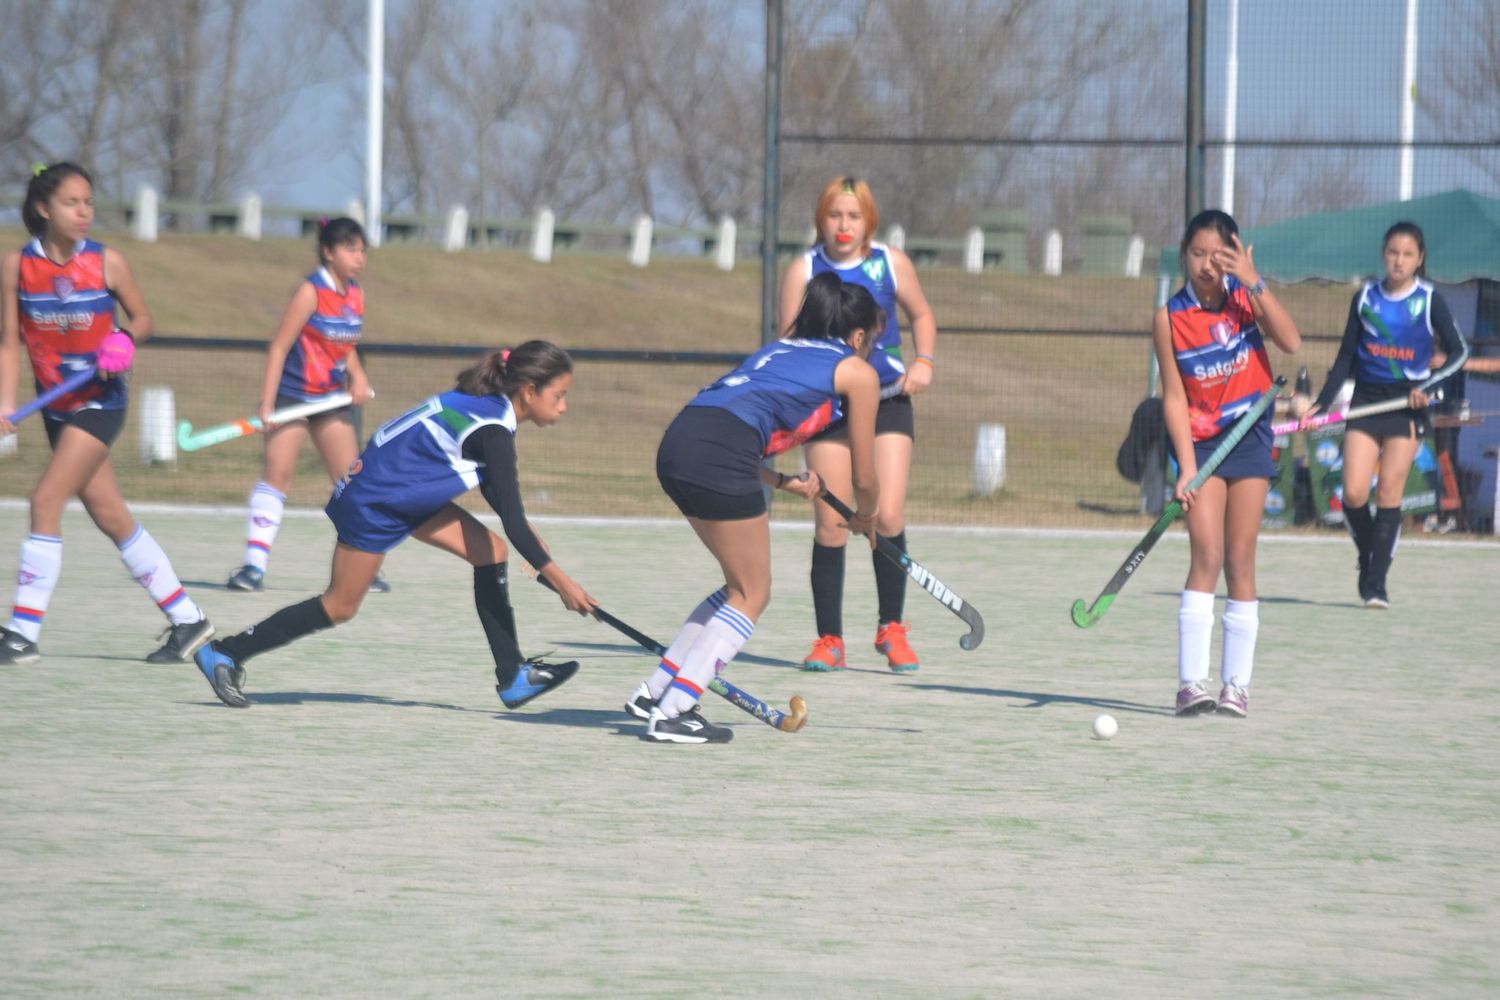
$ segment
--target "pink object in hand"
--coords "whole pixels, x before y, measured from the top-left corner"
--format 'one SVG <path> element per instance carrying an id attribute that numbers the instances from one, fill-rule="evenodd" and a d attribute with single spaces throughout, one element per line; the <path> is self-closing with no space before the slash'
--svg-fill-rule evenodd
<path id="1" fill-rule="evenodd" d="M 103 339 L 96 354 L 98 370 L 103 373 L 114 374 L 130 370 L 132 364 L 135 347 L 133 339 L 122 330 L 114 330 Z"/>

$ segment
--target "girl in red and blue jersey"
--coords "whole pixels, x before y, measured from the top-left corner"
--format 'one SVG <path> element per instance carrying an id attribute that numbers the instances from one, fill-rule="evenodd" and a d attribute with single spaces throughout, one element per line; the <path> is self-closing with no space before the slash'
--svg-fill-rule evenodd
<path id="1" fill-rule="evenodd" d="M 126 374 L 132 366 L 135 343 L 149 337 L 153 321 L 130 270 L 119 253 L 87 238 L 95 215 L 91 180 L 85 169 L 66 161 L 39 170 L 28 185 L 21 216 L 33 239 L 19 252 L 7 255 L 0 267 L 0 437 L 12 433 L 20 373 L 20 347 L 25 344 L 38 394 L 58 385 L 80 369 L 95 368 L 98 377 L 49 404 L 41 413 L 53 454 L 31 495 L 30 534 L 21 547 L 16 597 L 8 623 L 0 632 L 0 664 L 28 663 L 39 658 L 38 638 L 62 565 L 62 511 L 68 499 L 77 496 L 96 525 L 115 542 L 123 562 L 169 619 L 165 644 L 145 658 L 150 662 L 186 661 L 213 633 L 212 625 L 185 592 L 169 560 L 151 535 L 135 521 L 124 501 L 109 456 L 109 447 L 123 426 L 127 402 Z M 125 310 L 129 328 L 116 325 L 116 304 Z"/>
<path id="2" fill-rule="evenodd" d="M 350 218 L 338 218 L 320 223 L 318 235 L 320 267 L 298 286 L 270 343 L 257 412 L 265 429 L 263 475 L 250 494 L 246 549 L 242 566 L 231 574 L 228 583 L 230 590 L 260 591 L 302 444 L 310 435 L 334 483 L 358 456 L 359 444 L 350 405 L 278 426 L 269 419 L 275 410 L 348 392 L 353 407 L 361 405 L 373 395 L 356 349 L 363 332 L 364 296 L 357 279 L 366 264 L 366 236 L 361 226 Z M 389 590 L 382 579 L 376 580 L 376 590 Z"/>
<path id="3" fill-rule="evenodd" d="M 1347 378 L 1355 379 L 1351 408 L 1406 396 L 1408 408 L 1348 421 L 1343 441 L 1343 513 L 1358 552 L 1358 593 L 1368 608 L 1388 609 L 1387 577 L 1401 529 L 1401 501 L 1411 465 L 1430 427 L 1427 414 L 1430 395 L 1418 386 L 1429 380 L 1435 351 L 1462 364 L 1469 350 L 1441 294 L 1425 279 L 1425 240 L 1421 229 L 1412 222 L 1398 222 L 1387 231 L 1382 244 L 1386 274 L 1382 281 L 1369 281 L 1353 296 L 1339 353 L 1311 412 L 1327 408 Z M 1375 512 L 1368 509 L 1372 479 L 1378 471 Z"/>
<path id="4" fill-rule="evenodd" d="M 1300 349 L 1301 336 L 1295 323 L 1257 273 L 1250 250 L 1241 243 L 1235 221 L 1223 211 L 1207 210 L 1191 219 L 1179 248 L 1187 282 L 1154 317 L 1153 338 L 1162 377 L 1165 421 L 1180 470 L 1175 493 L 1186 514 L 1191 550 L 1190 568 L 1180 602 L 1177 715 L 1191 715 L 1214 710 L 1236 717 L 1245 717 L 1259 622 L 1255 578 L 1256 543 L 1273 464 L 1270 408 L 1199 489 L 1188 489 L 1192 479 L 1232 426 L 1273 384 L 1264 337 L 1289 354 Z M 1214 592 L 1222 570 L 1227 587 L 1220 692 L 1216 699 L 1207 686 L 1214 619 Z"/>
<path id="5" fill-rule="evenodd" d="M 875 442 L 876 467 L 882 490 L 882 511 L 874 529 L 904 551 L 906 547 L 904 509 L 914 445 L 913 397 L 927 390 L 933 376 L 937 325 L 910 260 L 903 251 L 873 240 L 879 221 L 878 208 L 867 183 L 847 176 L 830 182 L 821 193 L 813 215 L 820 242 L 790 266 L 781 285 L 779 328 L 785 331 L 793 321 L 809 279 L 826 272 L 868 290 L 886 315 L 869 360 L 881 383 Z M 846 668 L 842 607 L 848 533 L 831 507 L 816 505 L 811 580 L 818 638 L 802 664 L 807 670 L 828 671 Z M 875 648 L 886 656 L 890 670 L 915 671 L 920 664 L 906 637 L 909 627 L 902 621 L 907 574 L 891 561 L 872 553 L 878 602 Z M 848 494 L 852 453 L 845 425 L 837 423 L 809 441 L 804 450 L 807 467 L 820 475 L 835 494 Z M 912 332 L 916 352 L 908 364 L 902 357 L 898 306 Z"/>
<path id="6" fill-rule="evenodd" d="M 703 690 L 749 638 L 770 597 L 769 523 L 763 484 L 812 500 L 825 486 L 816 471 L 790 478 L 766 468 L 763 459 L 795 447 L 840 419 L 847 422 L 856 510 L 844 529 L 868 534 L 876 520 L 880 493 L 875 471 L 874 436 L 880 380 L 867 361 L 884 316 L 867 290 L 824 273 L 807 282 L 804 302 L 784 338 L 764 347 L 692 399 L 665 432 L 657 455 L 657 475 L 662 487 L 724 570 L 724 586 L 706 597 L 688 617 L 652 675 L 641 684 L 625 705 L 627 712 L 647 722 L 648 740 L 692 744 L 730 741 L 733 731 L 707 722 L 697 708 Z"/>
<path id="7" fill-rule="evenodd" d="M 556 564 L 527 520 L 519 489 L 514 436 L 521 422 L 550 426 L 562 417 L 572 380 L 572 360 L 564 350 L 544 341 L 530 341 L 511 351 L 496 351 L 460 374 L 454 389 L 432 397 L 380 427 L 339 481 L 325 510 L 338 532 L 328 588 L 321 595 L 283 609 L 249 629 L 201 648 L 195 660 L 220 700 L 233 707 L 249 707 L 243 689 L 245 661 L 354 616 L 388 552 L 410 536 L 463 558 L 472 565 L 475 605 L 493 654 L 499 698 L 512 709 L 567 681 L 578 669 L 577 662 L 549 663 L 521 656 L 508 590 L 506 542 L 453 501 L 476 486 L 500 517 L 507 538 L 570 610 L 586 615 L 596 602 Z"/>

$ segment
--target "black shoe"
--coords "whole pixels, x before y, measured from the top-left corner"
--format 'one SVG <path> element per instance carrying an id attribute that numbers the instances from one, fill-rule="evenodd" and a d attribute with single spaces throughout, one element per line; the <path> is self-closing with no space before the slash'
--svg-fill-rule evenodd
<path id="1" fill-rule="evenodd" d="M 624 709 L 628 714 L 639 720 L 646 721 L 650 719 L 651 711 L 658 703 L 650 696 L 648 684 L 643 681 L 625 704 Z"/>
<path id="2" fill-rule="evenodd" d="M 216 695 L 225 705 L 238 708 L 250 707 L 250 703 L 242 689 L 246 673 L 243 667 L 226 654 L 222 652 L 210 641 L 201 646 L 194 655 L 195 662 L 210 684 Z"/>
<path id="3" fill-rule="evenodd" d="M 205 616 L 197 622 L 173 624 L 162 634 L 167 637 L 164 644 L 145 658 L 146 662 L 156 664 L 186 662 L 192 659 L 194 653 L 215 634 L 215 629 Z"/>
<path id="4" fill-rule="evenodd" d="M 264 590 L 264 570 L 248 565 L 244 565 L 232 573 L 227 582 L 227 588 L 233 591 L 256 592 Z"/>
<path id="5" fill-rule="evenodd" d="M 503 688 L 496 684 L 496 691 L 507 708 L 517 708 L 564 683 L 577 672 L 579 665 L 577 661 L 568 661 L 552 664 L 532 659 L 524 660 L 516 677 L 508 687 Z"/>
<path id="6" fill-rule="evenodd" d="M 376 576 L 369 585 L 368 590 L 369 593 L 390 593 L 392 588 L 388 581 L 385 578 L 382 572 L 377 572 Z"/>
<path id="7" fill-rule="evenodd" d="M 1372 587 L 1369 593 L 1364 600 L 1364 606 L 1371 609 L 1382 610 L 1390 609 L 1391 603 L 1384 587 Z"/>
<path id="8" fill-rule="evenodd" d="M 659 706 L 652 708 L 645 738 L 652 741 L 687 744 L 728 743 L 733 739 L 733 731 L 724 727 L 715 726 L 702 716 L 697 705 L 677 717 L 667 718 Z"/>
<path id="9" fill-rule="evenodd" d="M 0 628 L 0 665 L 18 665 L 34 662 L 40 659 L 40 652 L 37 644 L 21 635 L 8 629 Z"/>
<path id="10" fill-rule="evenodd" d="M 1358 592 L 1362 602 L 1368 601 L 1373 593 L 1373 586 L 1370 578 L 1369 559 L 1369 554 L 1361 551 L 1357 565 L 1358 573 Z"/>

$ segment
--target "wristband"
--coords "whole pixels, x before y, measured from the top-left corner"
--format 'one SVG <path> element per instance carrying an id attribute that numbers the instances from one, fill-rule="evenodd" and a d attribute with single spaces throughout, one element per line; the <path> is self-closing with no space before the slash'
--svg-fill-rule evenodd
<path id="1" fill-rule="evenodd" d="M 775 488 L 779 490 L 784 488 L 788 478 L 784 473 L 777 472 L 777 482 Z"/>
<path id="2" fill-rule="evenodd" d="M 1258 278 L 1254 284 L 1246 287 L 1247 293 L 1252 296 L 1258 297 L 1266 291 L 1266 284 L 1263 278 Z"/>
<path id="3" fill-rule="evenodd" d="M 137 342 L 135 337 L 131 331 L 125 328 L 115 327 L 112 331 L 123 334 L 130 339 L 133 344 Z"/>

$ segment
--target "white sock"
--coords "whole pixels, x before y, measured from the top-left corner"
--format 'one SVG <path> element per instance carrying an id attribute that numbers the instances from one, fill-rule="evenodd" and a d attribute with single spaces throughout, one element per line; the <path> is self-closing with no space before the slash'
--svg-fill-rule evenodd
<path id="1" fill-rule="evenodd" d="M 1213 593 L 1184 590 L 1181 595 L 1179 614 L 1179 687 L 1205 680 L 1209 674 L 1211 643 L 1214 620 L 1214 604 L 1215 598 Z"/>
<path id="2" fill-rule="evenodd" d="M 249 497 L 249 508 L 246 551 L 244 564 L 263 571 L 267 568 L 270 551 L 276 537 L 283 514 L 286 496 L 263 481 L 257 483 Z"/>
<path id="3" fill-rule="evenodd" d="M 664 655 L 656 670 L 646 682 L 652 699 L 659 701 L 679 672 L 683 661 L 694 643 L 702 632 L 705 625 L 724 604 L 727 599 L 726 589 L 721 588 L 706 597 L 688 617 Z"/>
<path id="4" fill-rule="evenodd" d="M 1242 602 L 1228 599 L 1223 617 L 1224 636 L 1221 676 L 1224 683 L 1244 687 L 1249 685 L 1253 669 L 1254 653 L 1258 631 L 1258 601 Z"/>
<path id="5" fill-rule="evenodd" d="M 153 537 L 142 526 L 138 525 L 128 541 L 118 547 L 122 560 L 131 574 L 145 589 L 173 624 L 182 624 L 200 621 L 204 616 L 201 610 L 186 594 L 168 558 Z"/>
<path id="6" fill-rule="evenodd" d="M 59 577 L 62 563 L 62 538 L 55 536 L 32 534 L 22 543 L 17 578 L 18 582 L 12 616 L 6 628 L 34 643 L 38 641 L 44 616 Z"/>
<path id="7" fill-rule="evenodd" d="M 662 712 L 670 718 L 686 712 L 701 700 L 703 691 L 721 668 L 731 661 L 753 632 L 754 624 L 741 612 L 726 604 L 715 612 L 683 659 L 681 668 L 659 702 Z"/>

